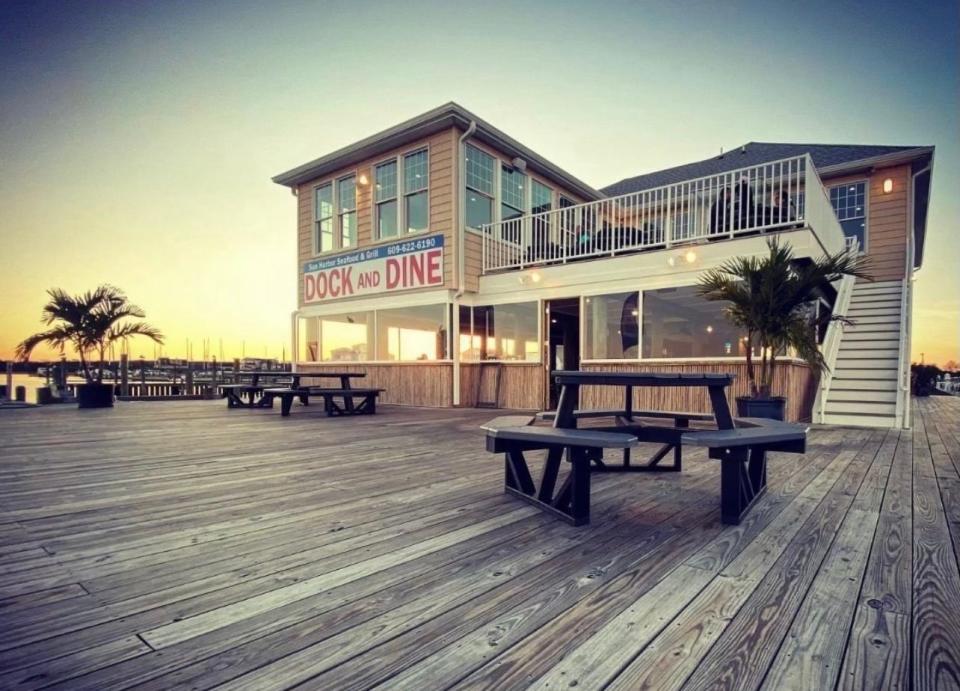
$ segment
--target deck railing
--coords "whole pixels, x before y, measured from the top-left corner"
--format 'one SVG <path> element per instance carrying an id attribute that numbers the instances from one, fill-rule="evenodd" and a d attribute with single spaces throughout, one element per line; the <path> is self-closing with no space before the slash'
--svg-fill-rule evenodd
<path id="1" fill-rule="evenodd" d="M 816 230 L 825 249 L 834 253 L 844 247 L 844 237 L 825 190 L 808 154 L 775 161 L 623 195 L 499 221 L 482 227 L 482 264 L 484 273 L 671 247 L 679 244 L 736 238 L 740 236 L 810 226 Z"/>
<path id="2" fill-rule="evenodd" d="M 833 372 L 839 352 L 845 326 L 844 319 L 837 319 L 830 322 L 827 327 L 825 336 L 820 348 L 823 359 L 827 366 L 828 371 L 820 373 L 816 398 L 814 405 L 814 421 L 824 423 L 826 418 L 826 405 L 833 379 Z M 845 317 L 848 312 L 856 279 L 848 275 L 838 281 L 837 292 L 832 311 L 835 316 Z M 856 252 L 859 248 L 858 238 L 846 238 L 845 247 L 847 251 Z"/>

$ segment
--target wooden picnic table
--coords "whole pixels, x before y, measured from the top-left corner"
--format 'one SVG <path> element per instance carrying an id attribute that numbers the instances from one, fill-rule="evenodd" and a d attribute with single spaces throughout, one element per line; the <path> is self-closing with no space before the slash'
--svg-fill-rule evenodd
<path id="1" fill-rule="evenodd" d="M 721 516 L 725 523 L 737 524 L 766 489 L 766 451 L 805 452 L 805 427 L 771 420 L 733 419 L 724 390 L 733 382 L 733 375 L 709 373 L 650 373 L 558 371 L 551 375 L 562 388 L 556 413 L 539 414 L 540 420 L 553 419 L 553 428 L 528 427 L 516 417 L 495 419 L 486 425 L 488 451 L 505 454 L 505 491 L 579 526 L 589 521 L 590 474 L 596 472 L 681 471 L 681 449 L 684 444 L 709 447 L 708 456 L 721 461 Z M 636 387 L 706 387 L 714 413 L 634 410 L 632 390 Z M 610 410 L 579 410 L 581 386 L 613 386 L 624 388 L 624 407 Z M 645 465 L 630 465 L 629 450 L 642 442 L 658 442 L 664 444 Z M 533 481 L 523 453 L 534 450 L 547 450 L 539 485 Z M 579 419 L 612 417 L 615 426 L 577 429 Z M 623 450 L 623 465 L 606 464 L 604 449 Z M 560 488 L 556 488 L 562 459 L 566 456 L 572 467 Z M 690 420 L 712 421 L 712 429 L 690 429 Z M 675 464 L 666 467 L 658 464 L 672 448 Z M 658 424 L 664 420 L 673 420 L 673 425 Z"/>
<path id="2" fill-rule="evenodd" d="M 219 387 L 227 400 L 228 408 L 257 408 L 272 407 L 274 396 L 264 394 L 265 389 L 277 386 L 277 380 L 289 380 L 289 389 L 304 389 L 304 394 L 301 400 L 305 403 L 309 389 L 318 387 L 302 387 L 300 383 L 302 378 L 334 378 L 339 380 L 342 389 L 351 389 L 350 379 L 366 377 L 365 373 L 335 371 L 311 372 L 295 372 L 271 370 L 250 370 L 237 372 L 239 379 L 249 379 L 248 383 L 223 384 Z M 262 379 L 274 380 L 265 384 Z M 351 398 L 350 406 L 354 405 Z"/>

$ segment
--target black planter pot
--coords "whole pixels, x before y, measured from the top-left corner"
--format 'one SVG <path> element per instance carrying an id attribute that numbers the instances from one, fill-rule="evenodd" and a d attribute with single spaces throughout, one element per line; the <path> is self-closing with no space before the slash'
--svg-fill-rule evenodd
<path id="1" fill-rule="evenodd" d="M 77 399 L 79 408 L 104 408 L 113 406 L 114 388 L 112 384 L 84 384 L 77 387 Z"/>
<path id="2" fill-rule="evenodd" d="M 784 421 L 785 419 L 785 408 L 786 398 L 782 397 L 758 398 L 745 396 L 736 398 L 738 417 L 754 417 Z"/>

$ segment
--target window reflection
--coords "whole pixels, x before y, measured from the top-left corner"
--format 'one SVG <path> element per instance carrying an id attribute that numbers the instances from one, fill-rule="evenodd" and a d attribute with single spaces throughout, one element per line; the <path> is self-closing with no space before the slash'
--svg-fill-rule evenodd
<path id="1" fill-rule="evenodd" d="M 697 294 L 695 286 L 668 288 L 643 292 L 642 321 L 642 358 L 674 358 L 744 356 L 746 352 L 742 333 L 738 332 L 727 320 L 723 313 L 724 305 L 718 302 L 708 301 Z"/>
<path id="2" fill-rule="evenodd" d="M 638 292 L 630 292 L 584 297 L 585 319 L 584 357 L 588 359 L 634 359 L 638 357 L 639 316 L 638 307 Z"/>
<path id="3" fill-rule="evenodd" d="M 539 360 L 538 302 L 529 302 L 499 305 L 467 307 L 460 307 L 460 357 L 466 361 L 496 360 L 519 361 L 535 361 Z"/>
<path id="4" fill-rule="evenodd" d="M 377 311 L 377 359 L 389 361 L 428 361 L 448 358 L 447 344 L 446 305 L 428 305 Z"/>

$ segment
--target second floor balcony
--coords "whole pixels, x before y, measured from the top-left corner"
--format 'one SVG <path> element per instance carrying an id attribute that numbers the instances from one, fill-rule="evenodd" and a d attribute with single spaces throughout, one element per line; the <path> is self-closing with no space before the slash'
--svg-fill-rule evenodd
<path id="1" fill-rule="evenodd" d="M 821 180 L 809 155 L 803 155 L 581 204 L 505 219 L 482 227 L 482 272 L 487 273 L 665 249 L 684 244 L 731 240 L 741 237 L 805 228 L 812 230 L 825 251 L 836 252 L 848 245 Z"/>

